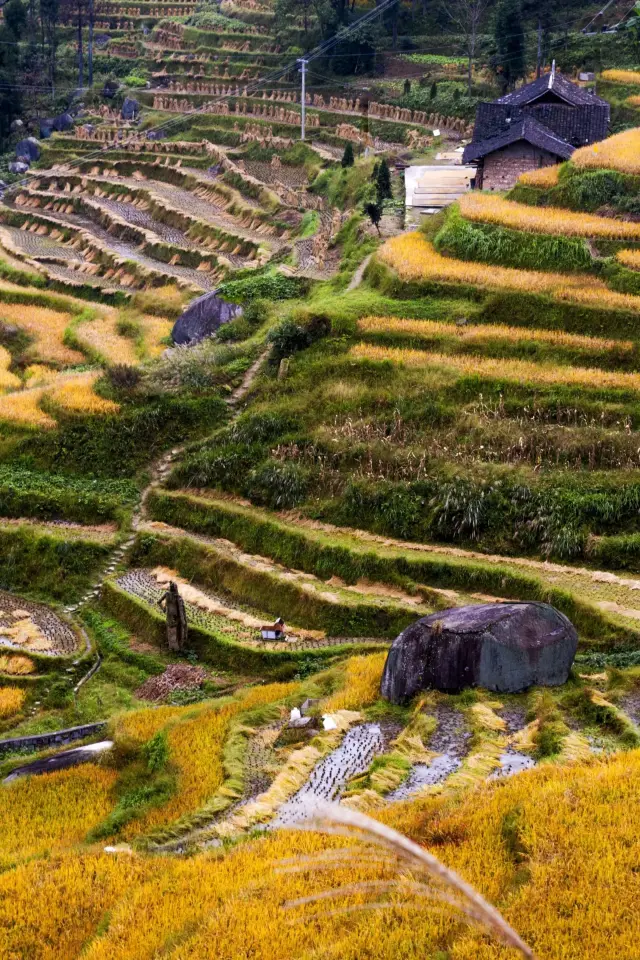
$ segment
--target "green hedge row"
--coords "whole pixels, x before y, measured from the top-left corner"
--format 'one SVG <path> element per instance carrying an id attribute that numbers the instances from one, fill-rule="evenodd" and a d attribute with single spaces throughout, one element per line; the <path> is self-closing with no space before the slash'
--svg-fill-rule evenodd
<path id="1" fill-rule="evenodd" d="M 406 587 L 408 581 L 433 587 L 458 589 L 467 592 L 482 592 L 523 600 L 537 600 L 551 603 L 568 616 L 592 648 L 605 650 L 615 646 L 637 646 L 639 637 L 636 632 L 617 626 L 596 609 L 563 590 L 551 587 L 529 574 L 517 572 L 506 566 L 467 561 L 414 551 L 388 551 L 383 554 L 358 546 L 344 537 L 326 535 L 284 523 L 261 511 L 246 509 L 231 504 L 184 494 L 154 491 L 147 501 L 149 516 L 181 528 L 230 540 L 248 552 L 268 557 L 292 569 L 300 569 L 326 580 L 335 574 L 350 584 L 362 578 Z"/>
<path id="2" fill-rule="evenodd" d="M 243 564 L 217 550 L 213 546 L 195 542 L 187 537 L 164 537 L 160 535 L 143 534 L 138 537 L 131 560 L 133 565 L 154 566 L 163 565 L 175 568 L 184 576 L 227 596 L 277 617 L 282 615 L 286 621 L 310 629 L 322 630 L 330 636 L 369 637 L 387 636 L 393 638 L 417 618 L 414 611 L 387 603 L 379 606 L 356 601 L 335 603 L 302 588 L 301 584 L 287 580 L 273 573 Z"/>
<path id="3" fill-rule="evenodd" d="M 373 644 L 342 644 L 314 649 L 277 651 L 266 648 L 253 648 L 230 640 L 218 634 L 190 624 L 188 639 L 189 648 L 201 659 L 220 669 L 237 673 L 267 675 L 292 676 L 303 663 L 315 662 L 318 667 L 337 656 L 374 648 Z M 157 646 L 166 646 L 166 620 L 162 613 L 118 587 L 114 582 L 108 581 L 103 585 L 102 602 L 107 611 L 139 637 Z"/>

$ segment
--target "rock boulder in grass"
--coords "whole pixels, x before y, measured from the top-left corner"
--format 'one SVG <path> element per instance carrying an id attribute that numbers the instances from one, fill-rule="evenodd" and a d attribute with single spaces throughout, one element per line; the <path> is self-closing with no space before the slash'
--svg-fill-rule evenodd
<path id="1" fill-rule="evenodd" d="M 394 703 L 405 703 L 421 690 L 434 689 L 446 692 L 457 692 L 467 687 L 479 686 L 495 692 L 512 693 L 524 690 L 534 685 L 553 686 L 566 683 L 577 648 L 577 632 L 567 617 L 548 604 L 536 602 L 510 602 L 466 606 L 447 610 L 422 618 L 404 630 L 393 643 L 385 664 L 381 686 L 382 697 Z"/>
<path id="2" fill-rule="evenodd" d="M 35 137 L 29 137 L 19 141 L 15 149 L 16 156 L 19 160 L 24 158 L 30 162 L 38 160 L 40 156 L 40 148 L 38 142 Z"/>
<path id="3" fill-rule="evenodd" d="M 132 121 L 138 116 L 139 110 L 139 106 L 138 101 L 132 98 L 126 97 L 122 105 L 121 114 L 123 120 L 128 121 Z"/>
<path id="4" fill-rule="evenodd" d="M 73 118 L 69 112 L 66 112 L 53 119 L 53 129 L 58 132 L 66 132 L 72 129 L 74 125 L 74 121 Z"/>
<path id="5" fill-rule="evenodd" d="M 243 309 L 239 306 L 225 301 L 213 291 L 194 300 L 180 316 L 173 327 L 172 336 L 174 343 L 181 345 L 193 344 L 212 335 L 219 327 L 241 315 Z"/>

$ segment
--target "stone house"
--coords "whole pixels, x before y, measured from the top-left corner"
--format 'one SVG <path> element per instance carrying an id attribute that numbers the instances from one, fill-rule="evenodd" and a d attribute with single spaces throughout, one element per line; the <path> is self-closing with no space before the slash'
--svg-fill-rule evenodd
<path id="1" fill-rule="evenodd" d="M 576 148 L 604 139 L 609 131 L 610 105 L 590 91 L 568 80 L 556 72 L 555 63 L 551 72 L 509 94 L 490 103 L 480 103 L 477 108 L 473 139 L 465 148 L 463 162 L 477 164 L 475 188 L 489 190 L 506 190 L 511 188 L 523 172 L 567 160 Z"/>

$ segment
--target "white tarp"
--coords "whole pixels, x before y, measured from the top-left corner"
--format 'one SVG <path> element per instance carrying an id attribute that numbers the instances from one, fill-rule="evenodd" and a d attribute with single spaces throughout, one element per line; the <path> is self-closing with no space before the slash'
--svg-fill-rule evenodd
<path id="1" fill-rule="evenodd" d="M 405 169 L 406 207 L 437 208 L 445 207 L 456 200 L 471 188 L 471 180 L 477 175 L 475 166 L 456 164 L 447 165 L 431 165 L 411 166 Z"/>

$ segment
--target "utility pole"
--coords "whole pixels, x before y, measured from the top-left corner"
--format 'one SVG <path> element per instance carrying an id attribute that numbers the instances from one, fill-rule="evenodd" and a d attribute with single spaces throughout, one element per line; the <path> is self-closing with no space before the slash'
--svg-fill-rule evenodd
<path id="1" fill-rule="evenodd" d="M 542 20 L 539 15 L 538 22 L 537 49 L 537 64 L 536 77 L 540 78 L 541 74 L 542 56 Z"/>
<path id="2" fill-rule="evenodd" d="M 307 59 L 302 58 L 297 61 L 300 65 L 301 79 L 301 141 L 305 141 L 306 109 L 306 75 Z"/>
<path id="3" fill-rule="evenodd" d="M 89 24 L 88 47 L 88 85 L 91 87 L 93 83 L 93 52 L 94 18 L 94 0 L 89 0 Z"/>

